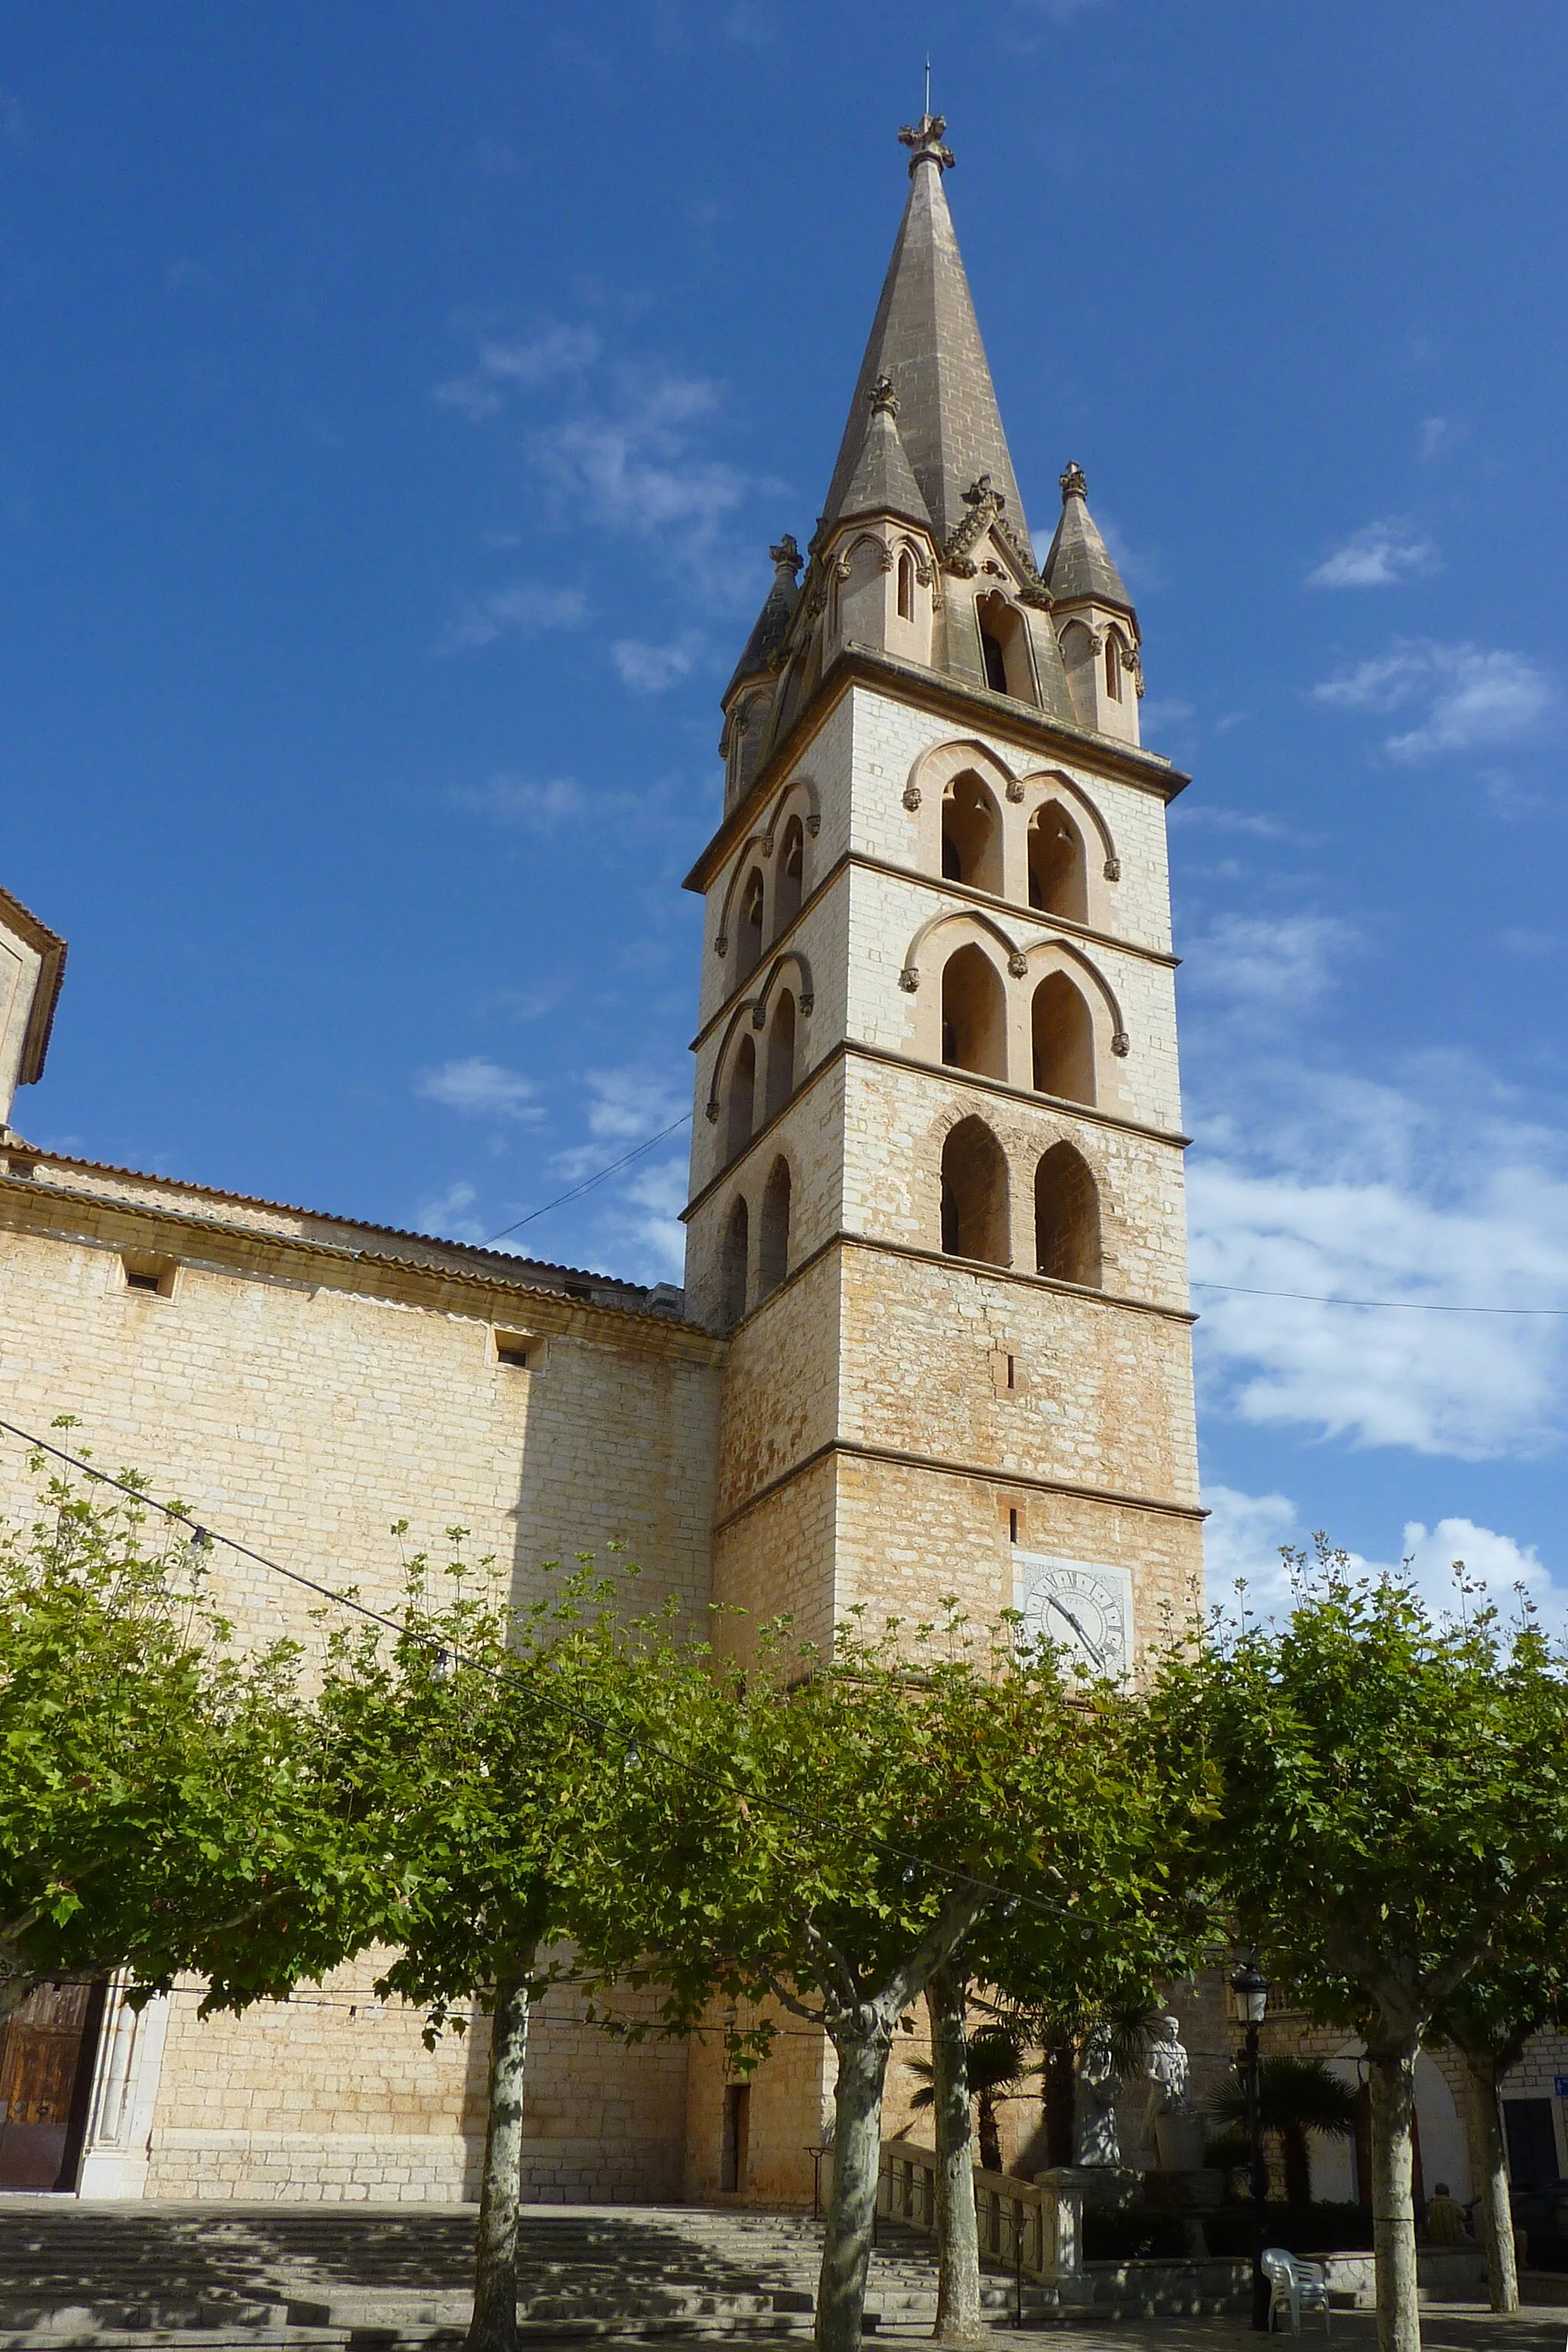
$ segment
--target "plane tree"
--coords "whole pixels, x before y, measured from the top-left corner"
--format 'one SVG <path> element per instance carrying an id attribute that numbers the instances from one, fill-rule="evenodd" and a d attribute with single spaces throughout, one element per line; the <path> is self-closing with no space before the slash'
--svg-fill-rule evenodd
<path id="1" fill-rule="evenodd" d="M 1241 1937 L 1258 1945 L 1288 1998 L 1315 2022 L 1360 2035 L 1369 2066 L 1379 2343 L 1383 2352 L 1419 2352 L 1411 2146 L 1415 2060 L 1425 2039 L 1519 1920 L 1557 1896 L 1568 1864 L 1568 1707 L 1559 1658 L 1529 1613 L 1509 1625 L 1489 1607 L 1435 1617 L 1403 1577 L 1363 1577 L 1320 1538 L 1315 1559 L 1287 1555 L 1298 1579 L 1297 1601 L 1285 1621 L 1215 1633 L 1166 1660 L 1153 1701 L 1173 1761 L 1201 1758 L 1216 1793 L 1209 1849 Z"/>

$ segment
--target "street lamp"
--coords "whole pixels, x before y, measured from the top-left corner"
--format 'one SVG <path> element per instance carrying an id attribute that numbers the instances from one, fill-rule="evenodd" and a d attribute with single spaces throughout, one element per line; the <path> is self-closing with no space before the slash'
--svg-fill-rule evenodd
<path id="1" fill-rule="evenodd" d="M 1267 2010 L 1268 1986 L 1253 1951 L 1240 1961 L 1228 1979 L 1246 2033 L 1243 2060 L 1250 2163 L 1250 2191 L 1253 2217 L 1251 2327 L 1257 2332 L 1268 2332 L 1270 2291 L 1262 2268 L 1268 2183 L 1262 2128 L 1259 2032 Z"/>

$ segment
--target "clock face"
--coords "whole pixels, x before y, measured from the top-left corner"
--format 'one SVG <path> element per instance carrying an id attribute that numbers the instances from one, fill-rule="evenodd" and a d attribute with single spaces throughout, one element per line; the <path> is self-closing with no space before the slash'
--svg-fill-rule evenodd
<path id="1" fill-rule="evenodd" d="M 1091 1675 L 1122 1679 L 1131 1664 L 1131 1580 L 1127 1570 L 1113 1566 L 1015 1551 L 1015 1606 L 1024 1618 L 1022 1632 L 1025 1641 L 1048 1641 L 1068 1654 L 1069 1664 L 1080 1663 Z"/>

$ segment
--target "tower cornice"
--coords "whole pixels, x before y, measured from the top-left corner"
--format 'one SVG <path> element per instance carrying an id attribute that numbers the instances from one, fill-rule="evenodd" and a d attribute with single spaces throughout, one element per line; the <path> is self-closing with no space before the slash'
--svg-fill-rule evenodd
<path id="1" fill-rule="evenodd" d="M 920 709 L 1026 742 L 1109 778 L 1151 793 L 1167 805 L 1192 780 L 1159 754 L 1067 725 L 1031 704 L 905 660 L 874 647 L 851 642 L 837 654 L 812 700 L 754 777 L 745 797 L 730 812 L 685 878 L 683 887 L 700 894 L 707 889 L 716 871 L 749 835 L 782 780 L 856 684 L 889 693 Z"/>

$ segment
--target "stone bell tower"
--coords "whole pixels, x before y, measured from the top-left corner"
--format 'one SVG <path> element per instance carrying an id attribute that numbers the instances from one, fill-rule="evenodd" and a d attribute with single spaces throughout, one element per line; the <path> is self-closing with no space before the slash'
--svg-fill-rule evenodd
<path id="1" fill-rule="evenodd" d="M 714 1600 L 759 1615 L 791 1611 L 802 1635 L 823 1641 L 849 1607 L 919 1620 L 952 1594 L 982 1622 L 1013 1606 L 1100 1671 L 1127 1671 L 1164 1617 L 1194 1608 L 1202 1580 L 1164 810 L 1186 779 L 1139 743 L 1140 643 L 1135 611 L 1091 518 L 1077 465 L 1062 474 L 1062 520 L 1043 571 L 1037 568 L 944 191 L 943 121 L 929 115 L 905 132 L 911 185 L 826 498 L 804 564 L 793 539 L 773 548 L 774 582 L 724 698 L 725 816 L 687 883 L 707 902 L 688 1243 L 688 1312 L 730 1334 L 714 1541 Z M 797 2042 L 748 2093 L 750 2158 L 721 2174 L 720 2083 L 694 2053 L 690 2189 L 791 2197 L 811 2185 L 803 2147 L 818 2137 L 822 2055 Z"/>

